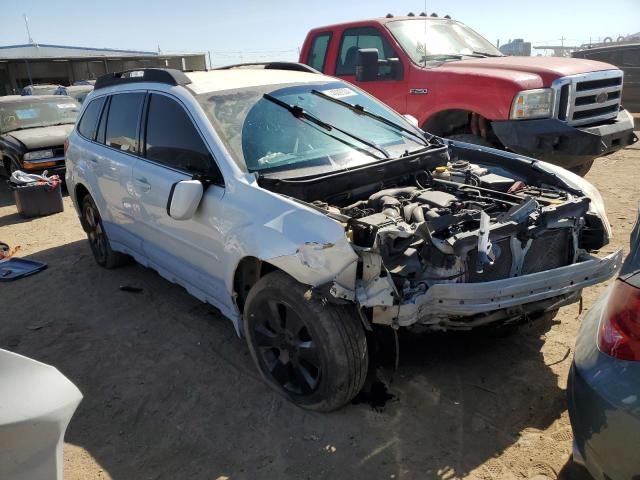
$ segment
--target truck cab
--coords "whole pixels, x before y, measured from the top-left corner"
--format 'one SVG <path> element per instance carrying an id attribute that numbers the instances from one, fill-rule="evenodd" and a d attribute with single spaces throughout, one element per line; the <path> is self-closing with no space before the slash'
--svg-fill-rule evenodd
<path id="1" fill-rule="evenodd" d="M 637 141 L 633 131 L 633 117 L 621 107 L 623 72 L 610 64 L 589 60 L 542 57 L 506 57 L 487 40 L 464 24 L 449 18 L 421 16 L 379 18 L 315 28 L 309 32 L 301 50 L 300 61 L 328 75 L 335 76 L 355 84 L 401 113 L 415 118 L 422 129 L 439 136 L 504 149 L 554 163 L 583 175 L 589 170 L 595 158 L 612 153 Z"/>

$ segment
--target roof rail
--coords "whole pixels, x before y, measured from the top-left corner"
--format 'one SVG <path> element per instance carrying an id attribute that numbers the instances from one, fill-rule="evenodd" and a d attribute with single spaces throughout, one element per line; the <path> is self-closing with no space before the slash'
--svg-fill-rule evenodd
<path id="1" fill-rule="evenodd" d="M 180 85 L 186 85 L 192 82 L 182 71 L 174 69 L 150 68 L 137 69 L 111 73 L 101 76 L 95 81 L 95 89 L 105 88 L 110 86 L 133 83 L 146 82 L 164 83 L 175 86 Z"/>
<path id="2" fill-rule="evenodd" d="M 216 70 L 241 69 L 254 69 L 277 70 L 282 70 L 306 72 L 311 73 L 320 74 L 323 73 L 303 63 L 293 62 L 278 61 L 274 62 L 267 62 L 247 63 L 235 64 L 216 68 Z"/>

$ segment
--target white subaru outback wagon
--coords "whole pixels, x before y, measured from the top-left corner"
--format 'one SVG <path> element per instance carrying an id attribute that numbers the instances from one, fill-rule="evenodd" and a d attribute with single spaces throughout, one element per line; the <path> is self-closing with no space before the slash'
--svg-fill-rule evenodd
<path id="1" fill-rule="evenodd" d="M 609 242 L 610 229 L 600 194 L 587 181 L 560 168 L 536 160 L 480 146 L 443 140 L 417 129 L 411 121 L 350 84 L 292 64 L 268 64 L 260 68 L 234 68 L 188 73 L 165 69 L 148 69 L 111 74 L 100 78 L 84 104 L 79 121 L 68 139 L 66 181 L 97 262 L 108 269 L 131 257 L 219 309 L 246 339 L 255 363 L 268 384 L 302 407 L 328 412 L 349 402 L 363 386 L 368 366 L 367 332 L 373 325 L 426 330 L 466 330 L 489 326 L 507 326 L 534 319 L 579 299 L 583 288 L 611 277 L 621 262 L 620 251 L 600 259 L 588 253 Z"/>

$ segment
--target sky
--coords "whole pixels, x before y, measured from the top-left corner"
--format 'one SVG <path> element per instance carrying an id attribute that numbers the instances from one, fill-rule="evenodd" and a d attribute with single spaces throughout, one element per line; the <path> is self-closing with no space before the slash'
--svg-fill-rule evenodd
<path id="1" fill-rule="evenodd" d="M 33 40 L 38 43 L 93 47 L 172 52 L 211 52 L 213 65 L 265 60 L 296 60 L 308 29 L 318 26 L 385 15 L 390 12 L 396 15 L 405 15 L 408 11 L 447 14 L 469 25 L 495 44 L 499 38 L 501 44 L 515 38 L 522 38 L 535 44 L 559 44 L 563 36 L 565 45 L 585 43 L 609 36 L 613 37 L 640 32 L 640 0 L 536 0 L 527 2 L 499 0 L 426 0 L 410 1 L 400 0 L 351 2 L 343 0 L 304 1 L 282 0 L 257 1 L 253 0 L 110 0 L 98 2 L 80 2 L 76 0 L 0 0 L 0 45 L 25 44 L 28 39 L 22 14 L 27 14 Z"/>

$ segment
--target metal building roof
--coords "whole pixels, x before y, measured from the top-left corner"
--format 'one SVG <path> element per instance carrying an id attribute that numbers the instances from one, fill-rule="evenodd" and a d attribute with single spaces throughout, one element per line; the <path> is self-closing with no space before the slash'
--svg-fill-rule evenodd
<path id="1" fill-rule="evenodd" d="M 24 44 L 18 45 L 0 46 L 0 60 L 34 59 L 79 58 L 114 57 L 118 58 L 127 57 L 168 57 L 198 55 L 202 55 L 202 53 L 171 53 L 147 51 L 125 50 L 102 48 L 97 48 L 70 46 L 43 44 Z"/>

